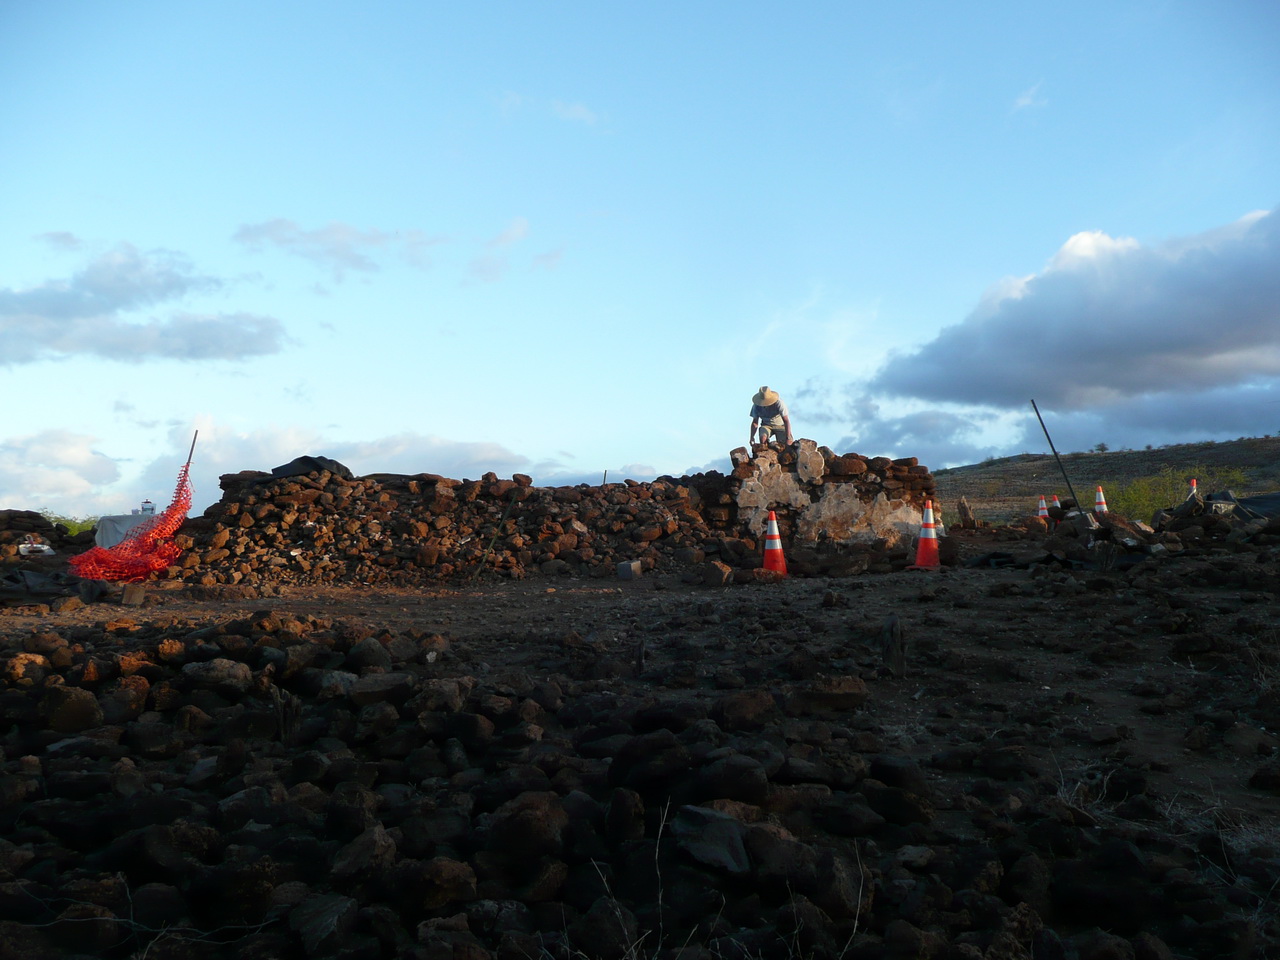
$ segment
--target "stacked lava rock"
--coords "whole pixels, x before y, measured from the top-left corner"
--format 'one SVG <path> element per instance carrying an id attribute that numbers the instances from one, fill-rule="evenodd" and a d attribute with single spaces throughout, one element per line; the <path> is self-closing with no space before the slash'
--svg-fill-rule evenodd
<path id="1" fill-rule="evenodd" d="M 164 575 L 209 586 L 227 584 L 359 582 L 408 585 L 488 571 L 517 579 L 530 573 L 614 576 L 617 564 L 639 560 L 644 571 L 684 565 L 697 577 L 703 564 L 712 560 L 743 571 L 760 565 L 758 548 L 764 532 L 758 502 L 771 503 L 799 541 L 881 542 L 918 528 L 922 499 L 933 491 L 932 477 L 914 461 L 842 457 L 802 440 L 792 452 L 761 451 L 748 470 L 740 462 L 730 478 L 714 472 L 684 478 L 568 487 L 535 487 L 525 474 L 504 481 L 489 472 L 479 480 L 455 480 L 431 474 L 345 477 L 324 469 L 285 478 L 251 470 L 221 477 L 222 500 L 182 527 L 178 539 L 184 558 Z"/>
<path id="2" fill-rule="evenodd" d="M 178 542 L 187 549 L 181 564 L 167 575 L 204 584 L 278 582 L 313 583 L 348 582 L 410 584 L 474 573 L 480 566 L 512 578 L 531 572 L 612 576 L 617 562 L 639 560 L 647 570 L 664 560 L 694 560 L 707 549 L 718 551 L 725 531 L 713 530 L 703 518 L 701 489 L 713 494 L 717 476 L 695 478 L 696 482 L 667 480 L 539 489 L 523 474 L 504 481 L 491 472 L 477 481 L 460 481 L 429 474 L 410 476 L 384 475 L 347 479 L 325 470 L 282 479 L 253 471 L 222 477 L 223 499 L 183 527 Z"/>
<path id="3" fill-rule="evenodd" d="M 626 958 L 652 943 L 653 956 L 859 958 L 1171 957 L 1170 941 L 1197 957 L 1240 956 L 1239 945 L 1263 941 L 1239 906 L 1251 888 L 1200 867 L 1223 834 L 1171 835 L 1158 829 L 1160 801 L 1137 770 L 1120 765 L 1100 783 L 1117 814 L 1096 816 L 1063 797 L 1062 774 L 1032 742 L 1059 737 L 1057 711 L 1029 715 L 1017 740 L 986 735 L 920 759 L 890 750 L 869 704 L 876 673 L 868 664 L 830 676 L 795 667 L 806 641 L 722 649 L 767 680 L 750 688 L 723 690 L 686 660 L 661 653 L 664 635 L 655 631 L 656 665 L 629 679 L 610 665 L 611 652 L 572 633 L 545 643 L 544 674 L 488 669 L 486 641 L 456 643 L 448 637 L 262 611 L 217 622 L 123 620 L 0 637 L 0 721 L 6 730 L 0 760 L 0 957 L 144 957 L 196 960 L 230 958 Z M 1266 882 L 1274 872 L 1261 853 L 1243 861 Z"/>
<path id="4" fill-rule="evenodd" d="M 730 455 L 734 465 L 731 491 L 738 510 L 738 524 L 748 534 L 762 538 L 769 514 L 773 511 L 785 539 L 802 542 L 870 542 L 881 538 L 894 542 L 914 535 L 919 529 L 924 503 L 937 495 L 932 473 L 915 458 L 865 458 L 855 453 L 839 455 L 804 438 L 785 448 L 735 449 Z"/>
<path id="5" fill-rule="evenodd" d="M 56 524 L 36 511 L 6 509 L 0 511 L 0 563 L 15 563 L 28 559 L 20 555 L 20 546 L 32 537 L 36 542 L 48 545 L 59 553 L 81 551 L 94 543 L 92 530 L 73 535 L 63 524 Z"/>

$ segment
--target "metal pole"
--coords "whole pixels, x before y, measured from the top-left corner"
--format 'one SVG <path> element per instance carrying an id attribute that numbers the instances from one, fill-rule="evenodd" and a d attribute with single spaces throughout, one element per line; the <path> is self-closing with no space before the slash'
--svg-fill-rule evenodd
<path id="1" fill-rule="evenodd" d="M 471 583 L 475 581 L 483 570 L 488 558 L 517 499 L 519 487 L 514 487 L 511 492 L 511 497 L 499 523 L 476 569 L 470 579 Z"/>
<path id="2" fill-rule="evenodd" d="M 1075 493 L 1064 466 L 1053 443 L 1035 400 L 1031 399 L 1031 404 L 1052 451 L 1072 498 L 1076 503 L 1077 508 L 1082 514 L 1086 513 L 1084 507 Z"/>
<path id="3" fill-rule="evenodd" d="M 189 466 L 192 461 L 194 449 L 198 435 L 198 429 L 193 433 L 193 438 L 186 463 Z"/>

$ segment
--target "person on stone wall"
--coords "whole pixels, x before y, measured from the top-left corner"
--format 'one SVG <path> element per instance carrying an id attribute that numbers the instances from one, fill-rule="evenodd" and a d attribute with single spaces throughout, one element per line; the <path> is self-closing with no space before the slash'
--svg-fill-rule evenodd
<path id="1" fill-rule="evenodd" d="M 767 444 L 772 440 L 789 445 L 793 442 L 793 438 L 788 409 L 779 394 L 766 386 L 762 386 L 752 399 L 750 436 L 749 444 L 755 443 L 758 430 L 759 444 Z"/>

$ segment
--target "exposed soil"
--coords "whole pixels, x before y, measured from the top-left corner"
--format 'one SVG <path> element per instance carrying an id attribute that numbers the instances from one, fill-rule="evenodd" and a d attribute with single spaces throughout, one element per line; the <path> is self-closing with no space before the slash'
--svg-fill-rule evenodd
<path id="1" fill-rule="evenodd" d="M 1247 814 L 1273 815 L 1275 798 L 1246 786 L 1259 757 L 1220 750 L 1193 751 L 1183 743 L 1198 714 L 1241 709 L 1249 692 L 1280 692 L 1280 636 L 1275 595 L 1197 581 L 1213 562 L 1204 555 L 1167 561 L 1158 582 L 1129 583 L 1123 576 L 1065 570 L 955 567 L 848 579 L 803 579 L 711 590 L 664 575 L 630 582 L 559 578 L 488 582 L 427 590 L 348 587 L 283 587 L 278 595 L 245 600 L 197 600 L 177 584 L 151 583 L 143 612 L 117 611 L 135 620 L 154 621 L 161 612 L 184 621 L 219 621 L 266 610 L 347 621 L 374 631 L 426 630 L 460 641 L 485 669 L 554 672 L 563 666 L 564 650 L 580 643 L 599 656 L 630 664 L 643 641 L 647 670 L 661 675 L 690 663 L 701 674 L 721 668 L 765 675 L 795 654 L 878 681 L 867 715 L 914 755 L 926 758 L 953 737 L 956 723 L 938 723 L 938 714 L 967 701 L 992 724 L 990 738 L 1026 725 L 1051 728 L 1056 745 L 1050 758 L 1066 781 L 1106 759 L 1147 766 L 1163 794 Z M 1040 558 L 1035 539 L 1000 527 L 982 531 L 950 530 L 966 558 L 997 552 Z M 879 655 L 881 624 L 889 614 L 898 614 L 909 643 L 907 679 L 889 678 Z M 93 605 L 33 622 L 19 615 L 0 619 L 0 635 L 17 636 L 31 629 L 102 622 L 103 607 Z M 1253 638 L 1239 649 L 1180 652 L 1176 640 L 1193 626 L 1199 634 Z M 1104 727 L 1123 731 L 1116 743 L 1093 743 L 1089 732 Z M 624 673 L 615 683 L 647 689 L 642 679 Z M 782 669 L 764 682 L 785 683 L 790 673 Z"/>
<path id="2" fill-rule="evenodd" d="M 1268 956 L 1277 931 L 1273 884 L 1280 879 L 1280 836 L 1275 827 L 1275 794 L 1249 783 L 1277 784 L 1278 776 L 1265 776 L 1278 742 L 1268 731 L 1280 723 L 1280 632 L 1276 627 L 1278 571 L 1274 549 L 1243 555 L 1226 546 L 1191 550 L 1140 571 L 1101 573 L 1038 563 L 1026 568 L 963 567 L 842 579 L 795 579 L 711 589 L 659 574 L 628 582 L 560 577 L 460 585 L 450 589 L 277 588 L 252 599 L 201 600 L 191 587 L 153 582 L 141 608 L 124 609 L 95 604 L 61 614 L 0 612 L 0 644 L 12 651 L 31 633 L 126 625 L 183 636 L 195 628 L 271 612 L 357 625 L 362 633 L 444 635 L 452 651 L 442 675 L 501 676 L 515 671 L 558 680 L 568 695 L 610 695 L 619 703 L 712 702 L 732 691 L 763 689 L 782 701 L 816 676 L 856 675 L 869 685 L 865 706 L 834 721 L 872 756 L 909 757 L 926 770 L 939 817 L 959 815 L 997 782 L 986 818 L 1048 796 L 1100 838 L 1121 836 L 1145 849 L 1179 852 L 1179 863 L 1239 906 L 1236 930 L 1253 956 Z M 951 532 L 966 559 L 998 552 L 1042 559 L 1036 539 L 1002 529 Z M 908 644 L 906 677 L 893 677 L 880 650 L 881 627 L 891 613 L 899 618 Z M 1067 942 L 1089 928 L 1076 916 L 1050 914 L 1044 920 Z M 1200 945 L 1178 956 L 1228 955 Z M 878 837 L 883 849 L 906 840 Z M 783 818 L 804 841 L 803 827 Z"/>
<path id="3" fill-rule="evenodd" d="M 208 957 L 627 960 L 947 958 L 1269 957 L 1280 947 L 1280 837 L 1275 814 L 1280 775 L 1280 527 L 1233 536 L 1205 529 L 1159 549 L 1083 562 L 1032 523 L 949 531 L 943 568 L 704 585 L 695 564 L 666 559 L 633 580 L 531 568 L 527 580 L 485 573 L 430 585 L 155 582 L 87 604 L 0 606 L 0 956 L 197 960 Z M 1214 465 L 1217 449 L 1265 490 L 1274 487 L 1279 439 L 1067 458 L 1090 483 L 1118 482 L 1181 463 Z M 1028 515 L 1053 460 L 1025 456 L 936 474 L 939 500 L 966 498 L 981 518 Z M 746 831 L 751 863 L 725 874 L 729 848 L 690 838 L 689 804 L 702 803 Z M 578 823 L 527 857 L 516 841 L 526 828 L 538 836 L 567 811 Z M 637 879 L 640 864 L 666 877 L 670 908 Z M 883 642 L 895 617 L 905 641 L 905 674 Z M 198 858 L 172 852 L 185 830 L 204 837 Z M 467 695 L 446 708 L 435 699 L 455 679 Z M 691 903 L 710 890 L 721 905 L 702 917 Z M 600 932 L 626 913 L 626 943 Z M 1111 901 L 1134 891 L 1136 916 Z M 134 917 L 145 901 L 155 913 L 151 927 Z M 64 570 L 63 557 L 21 565 Z M 70 686 L 93 692 L 77 700 L 56 695 Z"/>

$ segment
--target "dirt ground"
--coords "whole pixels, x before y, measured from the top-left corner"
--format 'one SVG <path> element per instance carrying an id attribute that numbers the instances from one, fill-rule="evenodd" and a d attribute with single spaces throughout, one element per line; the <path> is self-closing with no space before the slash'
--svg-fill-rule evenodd
<path id="1" fill-rule="evenodd" d="M 1228 942 L 1247 937 L 1249 945 L 1173 956 L 1269 956 L 1280 939 L 1280 836 L 1276 816 L 1280 711 L 1280 550 L 1268 545 L 1204 541 L 1173 555 L 1088 569 L 1052 561 L 1043 538 L 1002 527 L 950 532 L 961 562 L 935 570 L 747 582 L 716 588 L 686 583 L 688 568 L 675 564 L 630 580 L 535 574 L 526 580 L 485 577 L 418 589 L 350 586 L 199 587 L 177 581 L 148 582 L 139 605 L 123 605 L 124 593 L 58 613 L 45 606 L 0 608 L 0 649 L 22 649 L 33 634 L 58 634 L 108 655 L 170 639 L 209 635 L 264 612 L 288 615 L 344 636 L 405 637 L 443 652 L 429 662 L 436 677 L 468 677 L 498 689 L 513 674 L 553 682 L 570 700 L 627 705 L 717 703 L 736 691 L 767 691 L 782 705 L 834 678 L 857 676 L 867 685 L 865 705 L 824 720 L 783 720 L 799 751 L 834 735 L 864 756 L 915 760 L 938 813 L 928 835 L 975 849 L 1017 827 L 1020 806 L 1051 829 L 1054 821 L 1151 851 L 1150 877 L 1178 875 L 1163 850 L 1218 899 Z M 882 647 L 886 625 L 896 616 L 906 643 L 904 676 Z M 1055 921 L 1057 934 L 1087 936 L 1077 915 Z"/>
<path id="2" fill-rule="evenodd" d="M 684 584 L 675 574 L 649 575 L 634 581 L 539 577 L 521 581 L 489 579 L 445 588 L 277 587 L 277 595 L 204 601 L 177 583 L 151 582 L 142 608 L 92 604 L 76 611 L 36 618 L 0 609 L 0 636 L 122 619 L 153 624 L 219 622 L 265 610 L 351 622 L 396 633 L 411 629 L 445 635 L 468 670 L 481 673 L 516 668 L 544 676 L 574 670 L 590 659 L 600 687 L 661 697 L 763 685 L 778 688 L 816 673 L 854 673 L 873 685 L 862 721 L 892 748 L 924 761 L 959 744 L 1025 744 L 1061 783 L 1063 795 L 1083 805 L 1102 805 L 1123 795 L 1105 782 L 1119 770 L 1138 773 L 1172 818 L 1210 816 L 1220 824 L 1274 827 L 1276 798 L 1247 784 L 1278 743 L 1250 709 L 1280 681 L 1275 595 L 1200 582 L 1194 571 L 1211 563 L 1201 556 L 1164 560 L 1160 577 L 1143 580 L 1053 567 L 957 567 L 845 578 L 799 578 L 714 589 Z M 1036 544 L 1009 540 L 1003 531 L 952 531 L 964 559 L 999 551 L 1035 557 Z M 894 678 L 880 653 L 882 625 L 890 614 L 898 615 L 908 646 L 906 677 Z M 1179 641 L 1188 634 L 1253 636 L 1225 651 Z"/>

